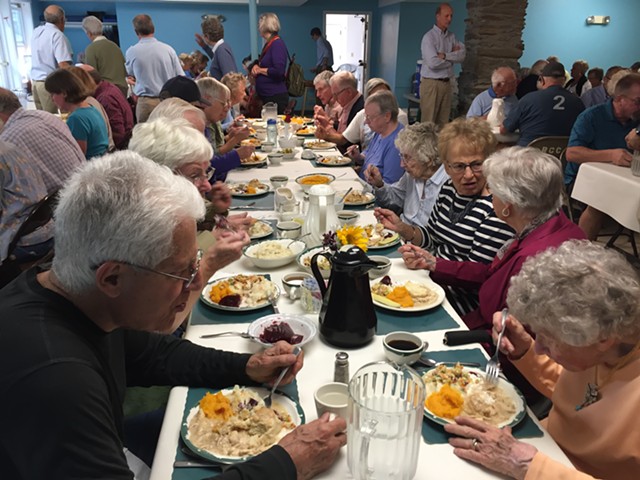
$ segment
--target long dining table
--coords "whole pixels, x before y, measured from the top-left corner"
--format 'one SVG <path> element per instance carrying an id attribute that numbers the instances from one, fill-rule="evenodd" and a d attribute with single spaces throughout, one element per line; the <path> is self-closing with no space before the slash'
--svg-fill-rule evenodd
<path id="1" fill-rule="evenodd" d="M 427 351 L 435 360 L 486 362 L 486 354 L 477 346 L 448 347 L 443 344 L 444 331 L 467 328 L 446 299 L 436 308 L 411 315 L 398 315 L 377 307 L 378 325 L 377 334 L 369 344 L 361 348 L 349 349 L 335 347 L 325 342 L 319 335 L 304 346 L 304 365 L 290 389 L 304 411 L 307 423 L 317 418 L 314 400 L 314 391 L 323 384 L 333 381 L 335 355 L 339 351 L 346 351 L 349 356 L 349 366 L 351 375 L 365 364 L 385 360 L 381 337 L 393 330 L 409 330 L 429 344 Z M 181 430 L 187 403 L 192 402 L 194 389 L 175 387 L 171 391 L 151 473 L 151 480 L 182 480 L 201 479 L 217 475 L 213 468 L 174 468 L 174 461 L 190 459 L 182 452 Z M 213 348 L 246 353 L 255 353 L 261 349 L 261 345 L 249 339 L 233 336 L 204 339 L 200 335 L 231 331 L 246 332 L 249 323 L 257 317 L 273 313 L 271 306 L 259 311 L 236 314 L 214 309 L 199 301 L 192 311 L 185 338 L 197 344 Z M 451 479 L 491 479 L 504 477 L 455 456 L 442 427 L 424 418 L 423 422 L 416 479 L 442 478 Z M 294 181 L 297 176 L 310 173 L 330 173 L 338 177 L 332 184 L 335 190 L 344 191 L 351 187 L 362 190 L 363 184 L 351 167 L 319 167 L 314 162 L 300 158 L 301 148 L 297 148 L 296 157 L 277 166 L 269 165 L 261 168 L 241 169 L 230 172 L 227 182 L 244 182 L 255 178 L 268 184 L 270 176 L 285 175 L 289 177 L 288 187 L 294 191 L 297 198 L 302 200 L 303 193 Z M 513 429 L 515 435 L 562 463 L 571 465 L 563 452 L 534 416 L 529 411 L 523 421 Z M 282 275 L 301 270 L 296 262 L 268 271 L 257 268 L 244 256 L 213 275 L 212 280 L 239 273 L 269 274 L 272 281 L 281 286 Z M 430 282 L 427 272 L 407 270 L 397 252 L 398 244 L 388 249 L 368 252 L 390 256 L 392 265 L 389 273 L 391 277 L 413 278 L 424 283 Z M 352 479 L 347 463 L 347 446 L 340 453 L 336 462 L 325 472 L 316 477 L 320 479 Z M 268 193 L 247 210 L 254 218 L 269 220 L 277 219 L 273 208 L 273 193 Z M 317 324 L 319 315 L 306 313 L 300 301 L 281 295 L 277 303 L 281 313 L 301 314 Z M 357 223 L 362 225 L 375 222 L 372 209 L 364 207 L 357 212 L 361 215 Z M 247 199 L 234 199 L 232 206 L 239 207 L 248 205 Z M 339 155 L 337 151 L 318 152 L 322 155 Z"/>

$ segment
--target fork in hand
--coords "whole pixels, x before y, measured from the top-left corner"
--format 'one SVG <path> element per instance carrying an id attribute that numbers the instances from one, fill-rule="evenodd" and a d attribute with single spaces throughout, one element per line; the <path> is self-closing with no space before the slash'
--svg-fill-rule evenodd
<path id="1" fill-rule="evenodd" d="M 266 408 L 270 408 L 272 404 L 272 397 L 276 389 L 286 374 L 290 367 L 287 367 L 282 369 L 281 373 L 278 376 L 273 385 L 273 386 L 268 395 L 263 398 Z M 300 354 L 302 348 L 295 346 L 292 352 L 296 357 Z"/>
<path id="2" fill-rule="evenodd" d="M 485 382 L 493 385 L 497 384 L 500 372 L 499 351 L 502 338 L 506 328 L 506 320 L 508 316 L 508 309 L 506 308 L 502 310 L 501 325 L 501 330 L 499 333 L 496 345 L 496 351 L 485 367 Z"/>

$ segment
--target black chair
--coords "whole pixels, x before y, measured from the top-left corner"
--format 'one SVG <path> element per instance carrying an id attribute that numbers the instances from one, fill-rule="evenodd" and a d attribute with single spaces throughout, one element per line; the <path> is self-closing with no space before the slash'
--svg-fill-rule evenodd
<path id="1" fill-rule="evenodd" d="M 21 238 L 26 236 L 38 229 L 46 225 L 53 217 L 53 211 L 58 199 L 57 191 L 44 198 L 33 207 L 27 218 L 20 227 L 9 245 L 8 253 L 7 257 L 0 266 L 0 289 L 9 283 L 23 271 L 30 267 L 48 260 L 53 257 L 53 248 L 43 256 L 25 261 L 20 262 L 16 258 L 14 254 L 16 248 Z"/>

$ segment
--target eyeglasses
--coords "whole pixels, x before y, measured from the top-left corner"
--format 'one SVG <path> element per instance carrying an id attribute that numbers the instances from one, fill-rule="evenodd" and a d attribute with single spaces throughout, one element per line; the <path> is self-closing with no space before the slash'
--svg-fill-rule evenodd
<path id="1" fill-rule="evenodd" d="M 632 98 L 626 95 L 623 95 L 623 97 L 624 97 L 631 101 L 636 106 L 640 106 L 640 98 Z"/>
<path id="2" fill-rule="evenodd" d="M 215 171 L 215 167 L 210 167 L 203 173 L 198 173 L 200 174 L 195 173 L 191 175 L 185 175 L 181 172 L 177 170 L 173 170 L 175 174 L 183 176 L 188 179 L 191 183 L 196 184 L 200 182 L 207 182 L 211 180 Z"/>
<path id="3" fill-rule="evenodd" d="M 475 161 L 468 164 L 466 163 L 449 163 L 449 167 L 453 172 L 458 173 L 465 173 L 467 168 L 470 168 L 472 172 L 481 172 L 483 167 L 483 161 Z"/>
<path id="4" fill-rule="evenodd" d="M 333 97 L 337 97 L 336 98 L 343 92 L 349 88 L 344 88 L 339 91 L 335 93 L 332 92 Z"/>
<path id="5" fill-rule="evenodd" d="M 223 107 L 230 107 L 231 105 L 231 101 L 229 100 L 224 100 L 224 101 L 217 98 L 212 98 L 212 100 L 213 100 L 220 103 Z"/>
<path id="6" fill-rule="evenodd" d="M 413 160 L 413 156 L 409 154 L 400 153 L 399 155 L 401 160 L 402 161 L 406 163 L 411 161 Z"/>
<path id="7" fill-rule="evenodd" d="M 370 115 L 364 115 L 364 121 L 369 122 L 370 122 L 376 118 L 384 114 L 382 113 L 378 113 L 380 114 Z"/>
<path id="8" fill-rule="evenodd" d="M 121 262 L 134 268 L 135 268 L 153 273 L 168 277 L 174 279 L 183 281 L 183 289 L 186 290 L 190 287 L 196 278 L 199 272 L 202 258 L 203 256 L 203 250 L 199 249 L 197 252 L 195 260 L 189 268 L 190 273 L 188 277 L 184 277 L 176 275 L 137 265 L 126 262 Z"/>

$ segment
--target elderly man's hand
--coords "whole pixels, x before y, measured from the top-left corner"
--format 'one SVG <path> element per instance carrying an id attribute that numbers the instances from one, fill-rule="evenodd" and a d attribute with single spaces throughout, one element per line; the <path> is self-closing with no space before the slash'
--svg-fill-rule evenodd
<path id="1" fill-rule="evenodd" d="M 610 156 L 611 162 L 615 165 L 629 167 L 631 164 L 632 157 L 631 153 L 624 149 L 612 149 L 610 152 Z"/>
<path id="2" fill-rule="evenodd" d="M 281 382 L 281 385 L 291 383 L 303 365 L 304 352 L 302 350 L 298 356 L 291 353 L 295 347 L 284 341 L 279 341 L 271 347 L 253 355 L 249 359 L 246 366 L 246 374 L 253 380 L 257 382 L 272 385 L 283 368 L 290 367 Z"/>
<path id="3" fill-rule="evenodd" d="M 519 480 L 524 479 L 530 464 L 537 451 L 534 446 L 517 440 L 512 436 L 510 427 L 498 428 L 477 420 L 467 417 L 455 417 L 455 424 L 445 424 L 445 431 L 458 436 L 450 438 L 449 442 L 454 448 L 454 454 L 461 458 L 480 464 L 489 469 Z"/>
<path id="4" fill-rule="evenodd" d="M 216 238 L 216 243 L 207 249 L 203 257 L 203 274 L 205 281 L 218 270 L 228 265 L 242 256 L 242 248 L 250 243 L 250 238 L 246 232 L 233 232 L 226 230 L 221 230 L 215 229 L 212 233 Z"/>
<path id="5" fill-rule="evenodd" d="M 239 126 L 231 126 L 228 130 L 229 140 L 236 144 L 249 137 L 250 133 L 249 127 L 245 125 Z"/>
<path id="6" fill-rule="evenodd" d="M 212 185 L 212 189 L 207 195 L 213 206 L 215 212 L 219 214 L 226 212 L 229 208 L 231 204 L 232 199 L 230 190 L 227 185 L 222 182 L 217 182 Z"/>
<path id="7" fill-rule="evenodd" d="M 373 165 L 369 165 L 364 173 L 365 179 L 369 184 L 375 187 L 380 188 L 384 186 L 384 182 L 380 171 L 377 166 Z"/>
<path id="8" fill-rule="evenodd" d="M 325 413 L 317 420 L 298 427 L 280 440 L 279 445 L 285 449 L 292 459 L 296 467 L 298 480 L 308 480 L 330 467 L 334 462 L 341 447 L 345 446 L 347 440 L 345 432 L 346 428 L 346 421 L 339 417 L 330 421 L 329 413 Z"/>
<path id="9" fill-rule="evenodd" d="M 636 129 L 634 128 L 626 135 L 625 140 L 627 144 L 628 147 L 633 150 L 640 150 L 640 136 L 636 133 Z"/>
<path id="10" fill-rule="evenodd" d="M 246 145 L 240 147 L 236 150 L 240 158 L 240 159 L 244 159 L 248 158 L 254 153 L 255 149 L 255 147 L 251 145 Z"/>
<path id="11" fill-rule="evenodd" d="M 530 349 L 533 339 L 520 322 L 509 314 L 505 323 L 505 333 L 501 341 L 501 345 L 496 345 L 502 352 L 508 355 L 511 359 L 516 360 L 520 358 Z M 501 327 L 502 312 L 495 312 L 492 320 L 493 324 L 492 335 L 494 343 L 496 343 Z"/>

